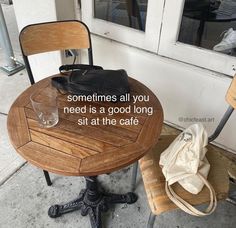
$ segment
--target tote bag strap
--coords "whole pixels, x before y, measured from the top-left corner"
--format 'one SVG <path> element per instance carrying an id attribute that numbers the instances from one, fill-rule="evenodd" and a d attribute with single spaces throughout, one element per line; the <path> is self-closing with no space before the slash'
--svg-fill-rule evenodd
<path id="1" fill-rule="evenodd" d="M 206 210 L 203 212 L 197 209 L 183 199 L 175 193 L 171 186 L 170 186 L 167 181 L 165 184 L 165 188 L 167 195 L 173 203 L 174 203 L 181 209 L 187 213 L 191 215 L 198 216 L 203 216 L 210 215 L 216 209 L 217 203 L 216 195 L 214 190 L 212 186 L 207 180 L 206 178 L 199 173 L 196 175 L 198 175 L 207 187 L 209 189 L 210 195 L 210 202 Z"/>

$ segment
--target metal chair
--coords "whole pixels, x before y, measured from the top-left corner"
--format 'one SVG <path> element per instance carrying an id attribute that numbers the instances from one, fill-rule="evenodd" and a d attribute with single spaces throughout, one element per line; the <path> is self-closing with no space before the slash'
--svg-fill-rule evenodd
<path id="1" fill-rule="evenodd" d="M 83 22 L 75 20 L 68 21 L 62 21 L 42 23 L 29 25 L 22 29 L 19 36 L 20 44 L 25 64 L 31 84 L 35 84 L 35 81 L 30 65 L 28 56 L 47 52 L 78 49 L 87 49 L 88 53 L 88 61 L 90 65 L 93 65 L 93 56 L 91 39 L 90 32 L 88 28 Z M 135 188 L 136 177 L 138 162 L 136 162 L 133 167 L 131 187 L 133 191 Z M 48 186 L 51 186 L 52 184 L 48 171 L 43 170 L 46 181 Z"/>
<path id="2" fill-rule="evenodd" d="M 159 166 L 160 155 L 170 144 L 176 137 L 176 135 L 161 135 L 160 139 L 155 148 L 154 148 L 139 161 L 140 168 L 151 212 L 149 218 L 147 227 L 152 228 L 154 224 L 156 216 L 164 212 L 178 208 L 168 197 L 165 192 L 165 179 Z M 226 199 L 230 202 L 236 203 L 236 199 L 229 194 L 229 184 L 236 186 L 235 176 L 236 178 L 236 159 L 233 161 L 224 155 L 222 154 L 222 150 L 210 144 L 208 146 L 208 151 L 206 155 L 211 166 L 211 169 L 209 173 L 208 179 L 214 188 L 217 196 L 217 200 L 221 200 Z M 236 76 L 235 76 L 230 86 L 226 95 L 226 100 L 229 104 L 228 108 L 221 120 L 214 133 L 209 138 L 209 142 L 215 140 L 222 130 L 232 113 L 236 107 Z M 177 183 L 173 185 L 173 187 L 175 192 L 182 198 L 191 204 L 196 205 L 207 203 L 209 199 L 209 194 L 206 187 L 197 195 L 191 194 L 185 190 Z"/>
<path id="3" fill-rule="evenodd" d="M 75 20 L 68 21 L 62 21 L 42 23 L 29 25 L 23 28 L 20 33 L 19 38 L 21 48 L 26 68 L 30 82 L 34 85 L 35 81 L 31 68 L 28 57 L 32 55 L 48 52 L 57 51 L 79 49 L 87 49 L 88 53 L 88 61 L 90 65 L 93 65 L 93 61 L 92 46 L 91 41 L 90 32 L 87 26 L 82 22 Z M 48 171 L 43 170 L 48 187 L 52 184 Z"/>

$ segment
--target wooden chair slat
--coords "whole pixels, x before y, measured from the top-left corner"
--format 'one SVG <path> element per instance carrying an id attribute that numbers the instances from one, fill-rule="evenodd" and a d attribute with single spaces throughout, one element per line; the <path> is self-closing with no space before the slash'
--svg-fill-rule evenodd
<path id="1" fill-rule="evenodd" d="M 61 22 L 45 23 L 33 25 L 29 25 L 22 30 L 20 34 L 20 40 L 23 52 L 25 56 L 27 56 L 45 52 L 49 52 L 58 50 L 75 49 L 85 49 L 90 47 L 88 36 L 88 31 L 85 25 L 81 23 L 75 21 L 67 22 Z"/>

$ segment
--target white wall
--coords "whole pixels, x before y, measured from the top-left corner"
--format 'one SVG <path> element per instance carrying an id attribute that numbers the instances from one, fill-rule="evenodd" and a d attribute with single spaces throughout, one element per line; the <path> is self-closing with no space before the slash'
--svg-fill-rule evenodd
<path id="1" fill-rule="evenodd" d="M 125 68 L 130 76 L 142 82 L 150 88 L 157 96 L 161 102 L 164 110 L 164 120 L 180 127 L 188 127 L 193 122 L 180 122 L 178 117 L 214 118 L 214 122 L 203 122 L 210 134 L 211 134 L 228 106 L 224 99 L 228 87 L 232 78 L 218 74 L 196 67 L 169 59 L 132 47 L 97 36 L 93 35 L 92 39 L 94 58 L 94 64 L 102 65 L 106 68 L 116 69 L 121 68 Z M 234 113 L 227 124 L 217 141 L 223 147 L 236 151 L 235 128 L 236 130 L 236 113 Z M 83 57 L 84 63 L 88 58 Z"/>
<path id="2" fill-rule="evenodd" d="M 20 31 L 27 25 L 37 23 L 52 21 L 74 19 L 75 17 L 74 4 L 74 0 L 17 0 L 13 0 L 14 9 L 19 30 Z M 62 63 L 61 52 L 53 52 L 51 53 L 47 53 L 35 55 L 30 57 L 29 59 L 35 80 L 35 82 L 49 75 L 58 73 L 58 68 Z"/>
<path id="3" fill-rule="evenodd" d="M 75 18 L 75 0 L 56 0 L 55 5 L 56 3 L 56 10 L 57 16 L 57 20 L 70 20 Z"/>

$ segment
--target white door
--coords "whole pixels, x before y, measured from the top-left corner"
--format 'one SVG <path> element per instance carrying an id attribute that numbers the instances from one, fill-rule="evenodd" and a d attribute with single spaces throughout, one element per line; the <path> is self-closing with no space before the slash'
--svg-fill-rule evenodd
<path id="1" fill-rule="evenodd" d="M 101 36 L 127 44 L 133 46 L 153 52 L 157 52 L 158 48 L 161 25 L 162 15 L 164 0 L 82 0 L 82 19 L 88 26 L 91 32 Z"/>
<path id="2" fill-rule="evenodd" d="M 174 0 L 166 0 L 164 11 L 162 29 L 158 54 L 211 70 L 229 75 L 235 74 L 236 57 L 236 0 Z"/>

